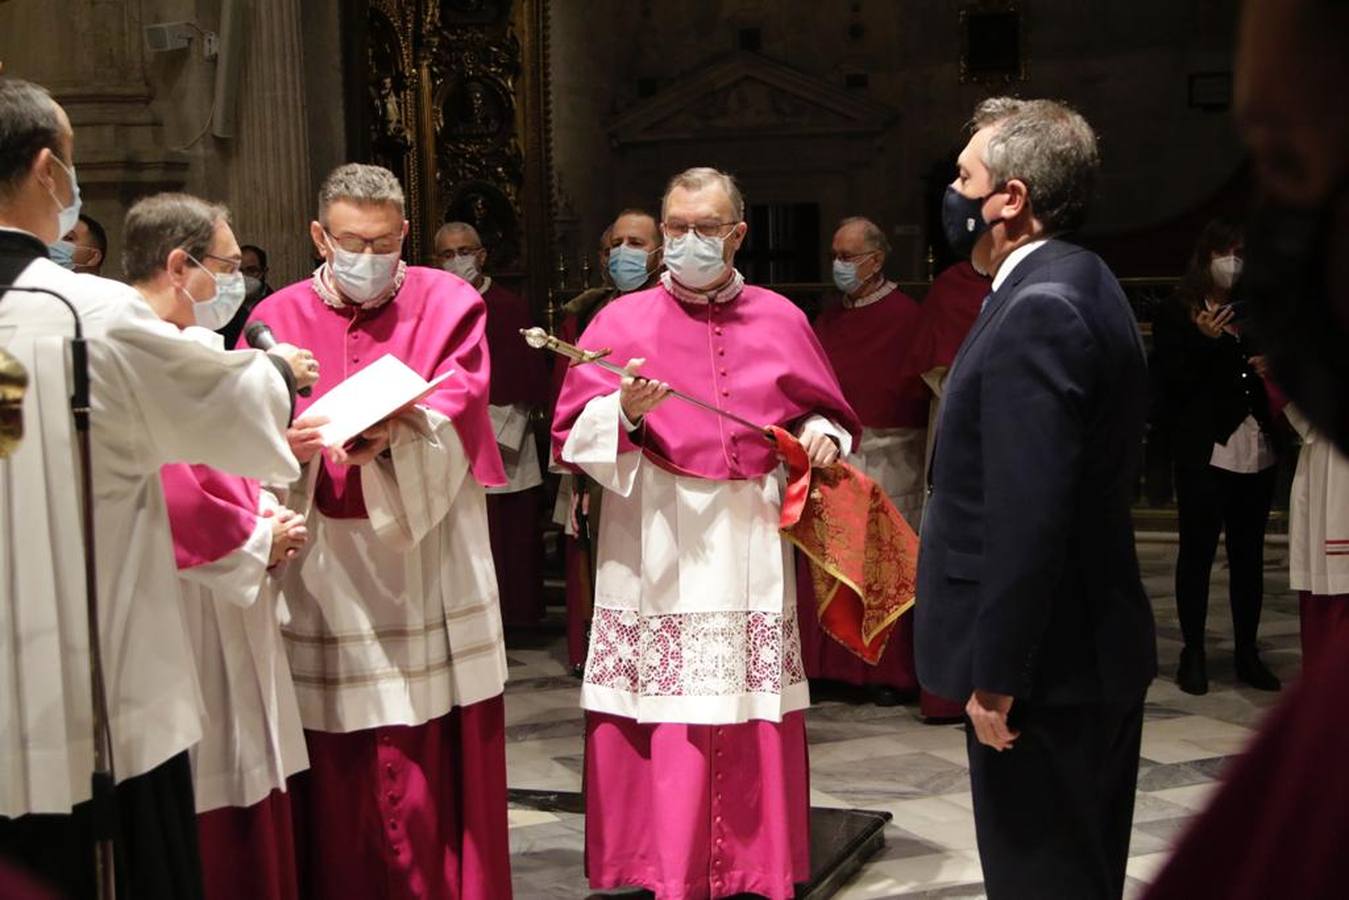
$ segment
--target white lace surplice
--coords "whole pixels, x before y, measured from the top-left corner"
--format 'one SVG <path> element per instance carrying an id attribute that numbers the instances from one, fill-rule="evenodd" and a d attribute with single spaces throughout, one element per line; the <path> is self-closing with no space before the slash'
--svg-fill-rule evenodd
<path id="1" fill-rule="evenodd" d="M 778 473 L 742 481 L 717 481 L 672 475 L 634 452 L 618 453 L 619 405 L 617 393 L 592 399 L 571 430 L 562 453 L 564 460 L 582 468 L 608 491 L 600 526 L 594 617 L 582 696 L 583 708 L 649 722 L 729 724 L 756 719 L 780 721 L 783 714 L 809 706 L 809 694 L 800 653 L 792 553 L 778 531 L 782 486 Z M 817 417 L 813 426 L 837 435 L 846 451 L 848 436 Z"/>
<path id="2" fill-rule="evenodd" d="M 485 492 L 472 475 L 461 442 L 449 418 L 420 406 L 415 426 L 407 416 L 394 421 L 390 460 L 377 460 L 361 468 L 362 486 L 369 518 L 331 519 L 315 509 L 308 519 L 312 537 L 299 558 L 289 563 L 282 582 L 292 619 L 283 632 L 304 727 L 338 733 L 396 724 L 417 725 L 502 693 L 507 671 L 494 568 L 488 538 Z M 306 481 L 290 499 L 296 508 L 306 508 L 313 484 Z"/>

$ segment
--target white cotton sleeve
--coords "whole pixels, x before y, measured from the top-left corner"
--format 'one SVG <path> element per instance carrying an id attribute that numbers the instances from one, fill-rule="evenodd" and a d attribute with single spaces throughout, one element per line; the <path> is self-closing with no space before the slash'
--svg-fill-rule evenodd
<path id="1" fill-rule="evenodd" d="M 801 438 L 808 433 L 818 433 L 834 438 L 839 447 L 840 457 L 845 458 L 852 453 L 852 438 L 849 433 L 827 418 L 818 414 L 813 414 L 805 419 L 797 430 L 797 437 Z"/>
<path id="2" fill-rule="evenodd" d="M 619 391 L 610 394 L 598 396 L 589 401 L 569 432 L 561 453 L 563 461 L 579 467 L 604 488 L 625 497 L 631 495 L 642 454 L 637 449 L 620 452 L 620 428 L 625 432 L 633 430 L 623 414 L 619 400 Z"/>
<path id="3" fill-rule="evenodd" d="M 391 422 L 390 458 L 378 458 L 361 468 L 361 481 L 369 520 L 378 537 L 388 546 L 404 551 L 412 549 L 446 517 L 469 471 L 468 459 L 458 434 L 449 418 L 432 409 L 417 407 L 414 413 L 401 416 Z"/>
<path id="4" fill-rule="evenodd" d="M 100 409 L 100 391 L 93 391 L 94 416 L 124 413 L 132 417 L 125 425 L 134 427 L 136 445 L 123 465 L 139 465 L 147 474 L 170 462 L 198 463 L 268 483 L 289 484 L 301 473 L 285 437 L 291 409 L 289 390 L 273 362 L 259 350 L 215 350 L 158 318 L 137 294 L 112 315 L 103 339 L 90 342 L 91 362 L 97 378 L 117 377 L 126 383 L 127 410 Z M 220 440 L 221 417 L 229 417 L 229 440 Z"/>
<path id="5" fill-rule="evenodd" d="M 272 542 L 272 519 L 264 514 L 279 507 L 275 498 L 265 491 L 260 494 L 259 513 L 253 531 L 241 546 L 224 557 L 209 563 L 180 570 L 180 577 L 203 587 L 215 597 L 240 607 L 251 607 L 257 600 L 266 582 Z"/>

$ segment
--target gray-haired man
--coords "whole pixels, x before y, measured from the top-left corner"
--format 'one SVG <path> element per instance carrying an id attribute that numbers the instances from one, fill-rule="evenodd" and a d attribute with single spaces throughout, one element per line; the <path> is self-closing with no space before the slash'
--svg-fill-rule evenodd
<path id="1" fill-rule="evenodd" d="M 489 415 L 484 301 L 469 283 L 438 269 L 407 265 L 400 259 L 407 224 L 401 187 L 391 171 L 352 163 L 335 170 L 324 182 L 310 236 L 324 263 L 310 278 L 276 292 L 256 307 L 251 319 L 268 323 L 279 340 L 301 341 L 314 352 L 326 376 L 300 404 L 300 414 L 344 379 L 391 354 L 425 379 L 449 376 L 414 407 L 373 426 L 352 444 L 324 449 L 312 415 L 296 421 L 290 443 L 308 472 L 294 487 L 312 499 L 310 544 L 282 578 L 291 616 L 284 635 L 312 767 L 293 781 L 301 895 L 312 898 L 435 896 L 510 898 L 506 816 L 503 687 L 506 667 L 483 489 L 506 483 Z"/>
<path id="2" fill-rule="evenodd" d="M 1139 575 L 1130 510 L 1147 400 L 1147 380 L 1142 343 L 1131 309 L 1115 278 L 1098 257 L 1059 238 L 1082 223 L 1097 163 L 1095 135 L 1081 116 L 1057 102 L 1000 98 L 979 105 L 955 181 L 947 189 L 943 218 L 951 245 L 969 251 L 975 268 L 993 276 L 992 292 L 952 365 L 937 433 L 919 560 L 916 649 L 920 682 L 938 695 L 966 702 L 968 746 L 977 836 L 989 897 L 1119 897 L 1123 888 L 1140 743 L 1144 694 L 1156 668 L 1152 612 Z"/>

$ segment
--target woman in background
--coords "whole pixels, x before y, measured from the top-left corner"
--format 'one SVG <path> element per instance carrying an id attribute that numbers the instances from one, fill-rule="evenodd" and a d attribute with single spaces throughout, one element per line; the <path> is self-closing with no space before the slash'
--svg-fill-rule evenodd
<path id="1" fill-rule="evenodd" d="M 1173 300 L 1159 308 L 1154 325 L 1154 366 L 1163 394 L 1163 421 L 1171 439 L 1179 520 L 1179 550 L 1175 578 L 1176 601 L 1184 642 L 1176 679 L 1183 692 L 1205 694 L 1208 686 L 1204 639 L 1211 571 L 1220 533 L 1225 532 L 1230 578 L 1230 603 L 1234 630 L 1236 675 L 1240 681 L 1261 690 L 1279 690 L 1281 681 L 1259 659 L 1256 640 L 1263 598 L 1263 549 L 1274 484 L 1277 439 L 1265 384 L 1251 363 L 1258 356 L 1241 330 L 1242 307 L 1231 302 L 1232 289 L 1241 271 L 1242 235 L 1234 225 L 1216 220 L 1205 226 Z"/>

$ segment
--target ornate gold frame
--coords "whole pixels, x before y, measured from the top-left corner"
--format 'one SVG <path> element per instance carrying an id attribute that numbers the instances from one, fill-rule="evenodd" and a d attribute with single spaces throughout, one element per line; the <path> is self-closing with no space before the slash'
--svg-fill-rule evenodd
<path id="1" fill-rule="evenodd" d="M 368 27 L 364 99 L 368 157 L 400 174 L 408 200 L 410 231 L 406 254 L 413 263 L 430 261 L 434 231 L 451 216 L 475 223 L 493 255 L 489 263 L 496 278 L 522 284 L 537 311 L 541 311 L 549 280 L 552 239 L 548 0 L 369 0 L 365 17 Z"/>

